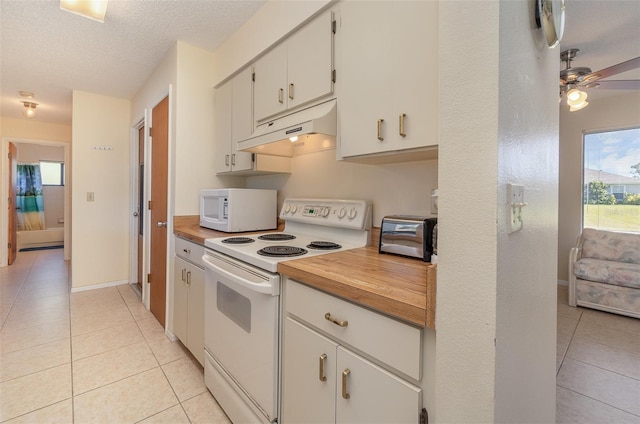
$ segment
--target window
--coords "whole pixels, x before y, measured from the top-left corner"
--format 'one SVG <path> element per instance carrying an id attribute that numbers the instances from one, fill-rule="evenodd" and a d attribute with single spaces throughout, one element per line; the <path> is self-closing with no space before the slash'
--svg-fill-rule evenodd
<path id="1" fill-rule="evenodd" d="M 585 133 L 583 140 L 583 185 L 583 228 L 587 227 L 607 230 L 640 232 L 640 127 L 621 130 L 603 132 Z"/>
<path id="2" fill-rule="evenodd" d="M 64 171 L 64 162 L 58 162 L 40 161 L 40 166 L 42 182 L 42 186 L 62 186 L 65 184 Z"/>

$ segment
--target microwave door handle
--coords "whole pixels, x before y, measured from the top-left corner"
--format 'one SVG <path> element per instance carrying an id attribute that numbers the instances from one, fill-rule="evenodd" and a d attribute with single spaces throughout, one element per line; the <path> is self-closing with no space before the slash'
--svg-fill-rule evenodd
<path id="1" fill-rule="evenodd" d="M 271 284 L 267 283 L 256 283 L 237 276 L 223 269 L 212 263 L 209 259 L 207 255 L 203 255 L 202 259 L 206 267 L 215 272 L 223 276 L 232 282 L 255 292 L 272 295 L 273 293 L 273 288 Z"/>

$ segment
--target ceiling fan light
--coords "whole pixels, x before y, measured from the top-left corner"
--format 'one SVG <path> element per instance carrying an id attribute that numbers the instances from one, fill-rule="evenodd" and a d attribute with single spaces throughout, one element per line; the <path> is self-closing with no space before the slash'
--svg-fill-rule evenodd
<path id="1" fill-rule="evenodd" d="M 97 21 L 103 23 L 105 18 L 108 0 L 60 0 L 60 9 Z"/>
<path id="2" fill-rule="evenodd" d="M 570 106 L 576 106 L 584 102 L 586 102 L 587 97 L 587 93 L 576 88 L 573 88 L 567 92 L 567 104 Z"/>
<path id="3" fill-rule="evenodd" d="M 570 109 L 569 107 L 570 112 L 572 112 L 580 110 L 586 107 L 589 104 L 586 100 L 576 105 L 570 105 Z"/>
<path id="4" fill-rule="evenodd" d="M 22 112 L 23 116 L 29 119 L 34 118 L 36 115 L 36 109 L 37 103 L 29 102 L 24 101 L 26 102 L 21 102 L 24 104 L 24 108 Z"/>

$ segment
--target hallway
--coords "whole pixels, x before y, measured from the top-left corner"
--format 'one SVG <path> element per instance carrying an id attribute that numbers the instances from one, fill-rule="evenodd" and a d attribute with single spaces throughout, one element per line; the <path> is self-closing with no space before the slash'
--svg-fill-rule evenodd
<path id="1" fill-rule="evenodd" d="M 64 262 L 62 249 L 19 253 L 15 265 L 0 269 L 0 317 L 2 325 L 0 332 L 0 422 L 113 423 L 230 423 L 204 385 L 202 368 L 179 342 L 171 342 L 164 336 L 164 330 L 150 312 L 145 309 L 132 289 L 127 285 L 70 294 L 70 265 Z"/>

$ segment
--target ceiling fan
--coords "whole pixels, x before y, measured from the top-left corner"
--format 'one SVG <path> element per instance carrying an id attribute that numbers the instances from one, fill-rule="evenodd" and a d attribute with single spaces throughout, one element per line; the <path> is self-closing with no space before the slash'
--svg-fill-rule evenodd
<path id="1" fill-rule="evenodd" d="M 588 105 L 587 99 L 587 93 L 581 90 L 598 87 L 601 89 L 611 89 L 640 90 L 640 80 L 602 80 L 605 78 L 635 69 L 640 67 L 640 56 L 593 73 L 589 67 L 571 67 L 571 61 L 575 58 L 580 49 L 568 49 L 561 52 L 561 60 L 566 63 L 566 68 L 560 71 L 560 100 L 562 100 L 562 95 L 566 93 L 567 103 L 570 107 L 570 111 L 580 110 Z"/>

